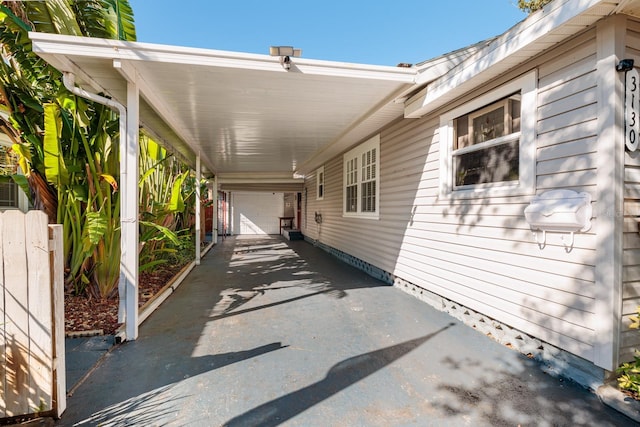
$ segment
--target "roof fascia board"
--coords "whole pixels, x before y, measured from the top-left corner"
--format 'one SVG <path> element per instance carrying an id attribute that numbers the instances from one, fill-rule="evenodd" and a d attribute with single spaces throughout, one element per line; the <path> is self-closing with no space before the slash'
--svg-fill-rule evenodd
<path id="1" fill-rule="evenodd" d="M 472 56 L 462 62 L 446 74 L 431 83 L 405 103 L 405 118 L 419 118 L 443 105 L 460 91 L 472 84 L 481 84 L 478 78 L 482 73 L 512 57 L 523 54 L 523 60 L 531 57 L 558 42 L 558 33 L 563 34 L 562 39 L 574 34 L 574 31 L 562 31 L 562 27 L 575 21 L 575 25 L 586 27 L 601 18 L 613 12 L 619 2 L 614 0 L 556 0 L 518 24 Z M 545 44 L 545 39 L 550 36 L 555 40 Z M 426 77 L 419 76 L 416 82 L 420 84 Z M 590 19 L 580 19 L 588 14 Z"/>
<path id="2" fill-rule="evenodd" d="M 488 45 L 493 38 L 475 44 L 440 56 L 416 65 L 417 73 L 416 80 L 416 84 L 407 89 L 393 101 L 397 103 L 403 103 L 412 98 L 423 88 L 429 83 L 441 77 L 457 66 L 469 57 Z"/>
<path id="3" fill-rule="evenodd" d="M 418 73 L 416 80 L 416 85 L 426 84 L 444 75 L 467 59 L 486 47 L 497 38 L 493 38 L 476 43 L 465 48 L 456 50 L 433 59 L 417 65 Z"/>
<path id="4" fill-rule="evenodd" d="M 369 79 L 413 83 L 417 71 L 412 68 L 373 65 L 294 58 L 290 71 L 285 70 L 280 63 L 280 58 L 266 55 L 182 47 L 115 40 L 30 32 L 29 36 L 32 41 L 34 53 L 47 54 L 136 61 L 163 62 L 199 66 L 212 66 L 278 72 L 300 72 L 306 74 Z"/>

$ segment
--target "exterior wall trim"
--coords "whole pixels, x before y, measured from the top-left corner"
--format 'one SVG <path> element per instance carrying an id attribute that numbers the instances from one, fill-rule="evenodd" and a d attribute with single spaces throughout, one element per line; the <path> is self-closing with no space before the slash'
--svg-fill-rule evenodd
<path id="1" fill-rule="evenodd" d="M 622 307 L 623 248 L 622 239 L 623 224 L 624 158 L 624 136 L 621 131 L 624 127 L 622 94 L 624 74 L 616 72 L 615 67 L 624 51 L 624 42 L 626 30 L 626 17 L 619 15 L 600 22 L 597 27 L 597 104 L 598 108 L 597 205 L 596 213 L 597 223 L 596 239 L 595 292 L 594 352 L 593 360 L 596 365 L 612 371 L 618 364 L 620 332 L 620 322 Z"/>
<path id="2" fill-rule="evenodd" d="M 537 88 L 538 76 L 537 69 L 533 69 L 492 90 L 445 113 L 440 116 L 441 153 L 440 158 L 440 196 L 443 200 L 456 199 L 482 198 L 521 195 L 530 195 L 535 193 L 536 165 L 535 143 L 537 100 Z M 521 119 L 520 154 L 519 164 L 520 172 L 519 180 L 514 183 L 499 183 L 495 186 L 462 190 L 454 190 L 452 171 L 453 130 L 452 122 L 456 117 L 468 113 L 518 91 L 522 93 L 523 114 Z"/>

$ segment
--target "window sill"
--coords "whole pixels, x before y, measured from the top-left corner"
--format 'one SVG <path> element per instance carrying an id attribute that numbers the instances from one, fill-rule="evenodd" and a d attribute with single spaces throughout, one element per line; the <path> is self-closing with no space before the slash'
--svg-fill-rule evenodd
<path id="1" fill-rule="evenodd" d="M 372 214 L 352 213 L 344 213 L 344 211 L 342 217 L 347 218 L 365 219 L 370 220 L 379 220 L 379 214 Z"/>
<path id="2" fill-rule="evenodd" d="M 440 199 L 447 200 L 470 199 L 479 199 L 503 197 L 535 195 L 535 189 L 529 186 L 525 186 L 518 183 L 515 183 L 511 185 L 507 184 L 491 186 L 469 188 L 451 189 L 446 189 L 441 192 Z"/>

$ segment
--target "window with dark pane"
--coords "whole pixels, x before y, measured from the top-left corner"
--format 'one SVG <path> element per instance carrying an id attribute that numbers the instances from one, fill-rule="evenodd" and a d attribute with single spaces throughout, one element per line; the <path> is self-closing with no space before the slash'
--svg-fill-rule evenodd
<path id="1" fill-rule="evenodd" d="M 354 158 L 347 161 L 346 168 L 346 187 L 345 192 L 346 202 L 345 206 L 347 212 L 357 212 L 357 187 L 358 189 L 357 180 L 357 158 Z"/>
<path id="2" fill-rule="evenodd" d="M 517 181 L 519 177 L 519 141 L 518 140 L 505 144 L 497 145 L 483 149 L 455 156 L 455 168 L 456 174 L 455 185 L 459 186 L 511 181 Z"/>
<path id="3" fill-rule="evenodd" d="M 361 195 L 362 193 L 361 208 L 362 212 L 376 212 L 376 166 L 377 156 L 376 149 L 372 149 L 362 154 L 362 174 Z"/>
<path id="4" fill-rule="evenodd" d="M 18 187 L 9 177 L 17 172 L 17 157 L 13 151 L 8 146 L 0 145 L 0 176 L 4 177 L 0 184 L 0 207 L 18 207 Z"/>
<path id="5" fill-rule="evenodd" d="M 516 93 L 484 107 L 454 119 L 453 127 L 454 131 L 454 149 L 453 153 L 454 181 L 456 187 L 500 182 L 517 181 L 519 177 L 519 140 L 521 109 L 521 93 Z"/>

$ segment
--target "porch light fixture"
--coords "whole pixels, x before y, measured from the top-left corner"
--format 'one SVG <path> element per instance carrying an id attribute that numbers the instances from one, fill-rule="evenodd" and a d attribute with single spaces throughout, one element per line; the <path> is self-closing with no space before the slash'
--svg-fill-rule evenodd
<path id="1" fill-rule="evenodd" d="M 291 57 L 300 57 L 302 52 L 301 49 L 294 48 L 290 46 L 270 46 L 269 52 L 271 56 L 280 56 L 280 62 L 284 69 L 288 71 L 291 67 Z"/>
<path id="2" fill-rule="evenodd" d="M 616 71 L 621 72 L 625 71 L 623 72 L 630 71 L 634 66 L 634 60 L 632 59 L 622 59 L 616 66 Z"/>

